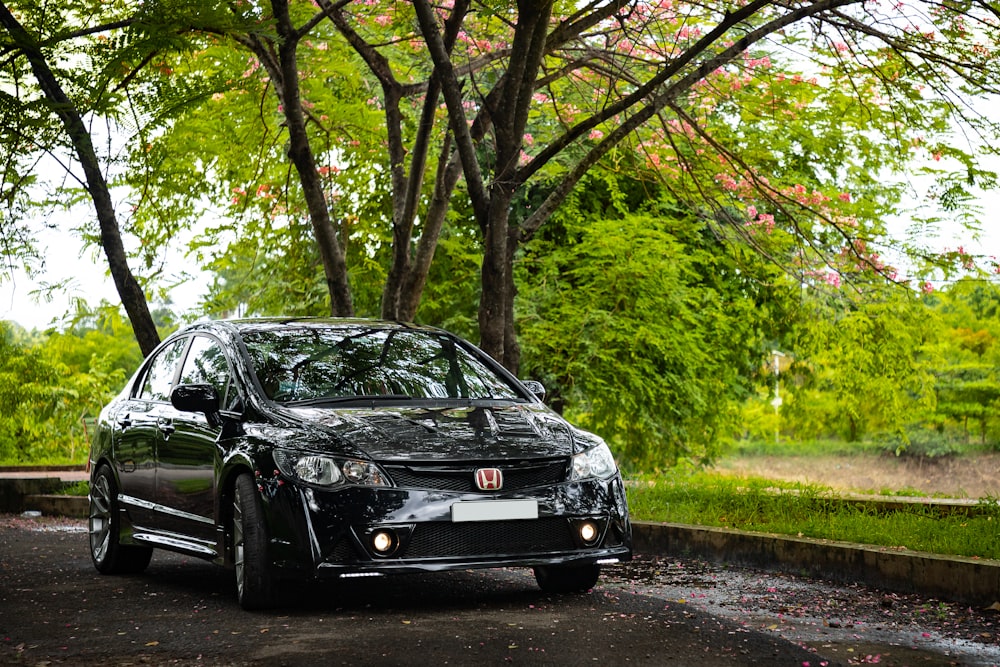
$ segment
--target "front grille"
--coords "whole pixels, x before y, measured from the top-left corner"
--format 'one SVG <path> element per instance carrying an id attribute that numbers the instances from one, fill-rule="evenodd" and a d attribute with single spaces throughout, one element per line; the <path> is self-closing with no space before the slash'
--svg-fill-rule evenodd
<path id="1" fill-rule="evenodd" d="M 565 482 L 567 471 L 567 459 L 560 459 L 522 464 L 505 464 L 487 463 L 480 465 L 459 465 L 453 466 L 410 464 L 403 465 L 389 464 L 383 466 L 397 487 L 464 492 L 478 492 L 475 482 L 475 470 L 482 467 L 497 467 L 502 471 L 504 479 L 503 491 L 516 491 Z"/>
<path id="2" fill-rule="evenodd" d="M 460 523 L 434 522 L 417 524 L 410 541 L 402 558 L 492 557 L 512 555 L 516 556 L 573 550 L 576 546 L 573 540 L 569 523 L 564 518 L 544 518 L 546 519 Z"/>

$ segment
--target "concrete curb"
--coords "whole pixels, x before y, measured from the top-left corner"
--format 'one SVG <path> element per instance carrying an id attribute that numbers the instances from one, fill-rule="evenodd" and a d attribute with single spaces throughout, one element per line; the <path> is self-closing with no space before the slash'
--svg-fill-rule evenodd
<path id="1" fill-rule="evenodd" d="M 57 477 L 47 477 L 43 478 L 5 478 L 0 481 L 0 511 L 15 513 L 19 513 L 23 511 L 38 509 L 27 505 L 28 498 L 59 492 L 64 486 L 64 482 Z"/>
<path id="2" fill-rule="evenodd" d="M 78 496 L 46 494 L 42 495 L 29 495 L 24 498 L 24 511 L 38 511 L 45 515 L 51 515 L 78 518 L 86 518 L 89 513 L 89 499 L 85 496 Z"/>
<path id="3" fill-rule="evenodd" d="M 945 600 L 984 607 L 1000 601 L 1000 561 L 940 555 L 847 543 L 747 532 L 729 529 L 665 523 L 633 522 L 633 542 L 636 553 L 691 555 L 717 561 L 807 575 L 843 583 L 863 583 L 882 590 L 903 593 L 918 593 Z"/>

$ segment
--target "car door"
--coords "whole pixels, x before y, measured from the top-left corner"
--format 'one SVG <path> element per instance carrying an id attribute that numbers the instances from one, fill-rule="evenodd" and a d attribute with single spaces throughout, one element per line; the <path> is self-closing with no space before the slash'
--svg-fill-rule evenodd
<path id="1" fill-rule="evenodd" d="M 215 518 L 216 473 L 221 464 L 219 441 L 221 426 L 209 422 L 205 414 L 180 411 L 172 407 L 160 431 L 158 445 L 156 483 L 159 503 L 165 529 L 214 544 Z M 220 408 L 225 408 L 230 375 L 229 366 L 222 348 L 216 340 L 206 335 L 193 336 L 176 384 L 209 384 L 215 387 L 220 397 Z"/>
<path id="2" fill-rule="evenodd" d="M 115 459 L 119 474 L 120 502 L 128 510 L 133 524 L 137 526 L 156 527 L 156 450 L 162 427 L 172 408 L 169 404 L 169 394 L 187 339 L 179 339 L 156 353 L 147 365 L 145 372 L 137 379 L 130 397 L 115 414 L 115 425 L 118 435 L 115 441 Z"/>

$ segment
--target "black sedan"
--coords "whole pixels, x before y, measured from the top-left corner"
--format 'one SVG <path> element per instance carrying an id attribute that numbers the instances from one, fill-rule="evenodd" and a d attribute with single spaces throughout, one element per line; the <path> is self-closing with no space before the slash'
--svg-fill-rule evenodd
<path id="1" fill-rule="evenodd" d="M 234 568 L 239 602 L 247 609 L 272 605 L 281 579 L 365 576 L 421 571 L 516 566 L 532 567 L 543 591 L 581 592 L 595 585 L 602 565 L 631 558 L 631 531 L 622 481 L 609 448 L 599 437 L 573 427 L 541 402 L 542 387 L 534 382 L 522 383 L 471 344 L 446 332 L 423 326 L 363 320 L 249 319 L 195 324 L 170 336 L 150 355 L 120 393 L 102 412 L 90 455 L 91 479 L 89 531 L 92 560 L 101 573 L 141 572 L 156 547 L 205 558 Z"/>

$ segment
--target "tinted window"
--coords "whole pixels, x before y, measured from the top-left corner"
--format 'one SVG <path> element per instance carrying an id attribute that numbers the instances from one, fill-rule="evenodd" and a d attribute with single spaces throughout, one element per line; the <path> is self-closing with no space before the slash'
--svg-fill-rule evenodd
<path id="1" fill-rule="evenodd" d="M 187 339 L 179 339 L 172 344 L 160 351 L 152 361 L 148 368 L 140 395 L 141 399 L 156 401 L 169 401 L 169 395 L 176 368 L 184 349 Z"/>
<path id="2" fill-rule="evenodd" d="M 180 377 L 179 384 L 209 384 L 215 387 L 220 398 L 220 405 L 225 409 L 229 407 L 226 399 L 230 376 L 229 367 L 225 356 L 221 348 L 215 340 L 205 336 L 195 336 L 192 340 Z"/>
<path id="3" fill-rule="evenodd" d="M 350 328 L 307 328 L 246 332 L 244 338 L 259 380 L 269 398 L 282 402 L 322 398 L 337 398 L 357 396 L 404 396 L 416 398 L 494 398 L 515 399 L 523 397 L 506 380 L 495 373 L 482 359 L 451 337 L 444 334 L 364 327 Z"/>

